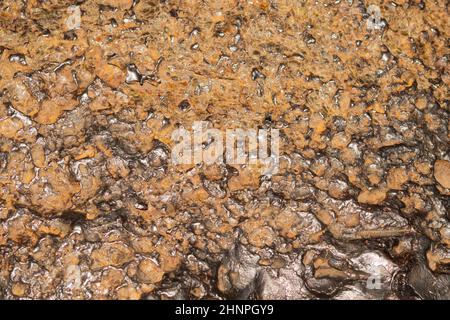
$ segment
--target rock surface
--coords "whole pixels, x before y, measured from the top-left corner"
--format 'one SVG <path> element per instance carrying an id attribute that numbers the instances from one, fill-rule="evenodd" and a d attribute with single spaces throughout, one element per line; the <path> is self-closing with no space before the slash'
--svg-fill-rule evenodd
<path id="1" fill-rule="evenodd" d="M 37 1 L 4 0 L 0 2 L 0 297 L 7 299 L 351 299 L 449 299 L 450 267 L 450 155 L 449 151 L 450 73 L 449 1 L 270 1 L 266 0 L 244 1 L 59 0 Z M 277 174 L 263 175 L 257 165 L 205 164 L 172 164 L 173 130 L 180 128 L 191 130 L 195 121 L 206 121 L 209 127 L 223 131 L 235 128 L 280 129 L 280 165 Z M 201 147 L 206 149 L 215 140 L 201 141 Z"/>

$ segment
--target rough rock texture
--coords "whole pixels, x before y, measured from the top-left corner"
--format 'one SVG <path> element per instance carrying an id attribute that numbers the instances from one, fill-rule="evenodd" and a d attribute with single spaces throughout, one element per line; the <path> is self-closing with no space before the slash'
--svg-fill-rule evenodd
<path id="1" fill-rule="evenodd" d="M 220 1 L 126 0 L 0 0 L 0 298 L 79 299 L 204 299 L 208 298 L 341 299 L 450 299 L 450 157 L 449 152 L 450 64 L 450 5 L 448 1 L 370 1 L 224 0 Z M 280 171 L 274 176 L 262 176 L 259 169 L 250 165 L 173 165 L 170 160 L 172 130 L 180 127 L 189 128 L 198 120 L 208 121 L 213 128 L 280 128 Z"/>

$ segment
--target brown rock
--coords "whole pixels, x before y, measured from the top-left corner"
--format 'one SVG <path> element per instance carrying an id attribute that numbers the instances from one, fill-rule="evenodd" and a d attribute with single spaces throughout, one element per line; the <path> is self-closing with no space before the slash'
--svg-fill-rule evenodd
<path id="1" fill-rule="evenodd" d="M 145 259 L 140 262 L 138 266 L 137 275 L 139 279 L 140 280 L 147 283 L 156 283 L 160 282 L 163 278 L 164 277 L 164 273 L 161 269 L 153 260 L 149 259 Z"/>
<path id="2" fill-rule="evenodd" d="M 434 169 L 434 176 L 438 183 L 447 189 L 450 189 L 450 162 L 446 160 L 438 160 L 435 162 Z"/>
<path id="3" fill-rule="evenodd" d="M 348 192 L 348 186 L 345 182 L 341 181 L 332 181 L 329 185 L 328 189 L 328 193 L 334 198 L 338 199 L 342 199 L 346 197 Z"/>
<path id="4" fill-rule="evenodd" d="M 123 281 L 124 277 L 124 271 L 112 268 L 105 270 L 102 274 L 102 276 L 100 282 L 95 283 L 93 287 L 93 289 L 98 295 L 103 296 L 107 295 L 113 290 L 119 286 Z"/>
<path id="5" fill-rule="evenodd" d="M 119 267 L 133 260 L 133 251 L 127 246 L 122 243 L 107 243 L 102 245 L 99 249 L 94 250 L 91 255 L 92 265 L 92 269 L 97 270 L 109 266 Z"/>
<path id="6" fill-rule="evenodd" d="M 152 252 L 156 249 L 150 237 L 141 237 L 134 239 L 131 243 L 131 245 L 136 252 L 138 253 L 142 253 L 147 254 Z"/>
<path id="7" fill-rule="evenodd" d="M 70 224 L 57 220 L 51 220 L 48 222 L 41 224 L 37 230 L 38 234 L 47 234 L 63 238 L 69 233 L 71 229 Z"/>
<path id="8" fill-rule="evenodd" d="M 97 0 L 98 5 L 99 4 L 106 5 L 114 7 L 121 9 L 127 9 L 131 8 L 132 4 L 133 4 L 133 0 Z"/>
<path id="9" fill-rule="evenodd" d="M 8 239 L 9 239 L 20 244 L 27 243 L 36 244 L 38 240 L 36 233 L 29 226 L 31 220 L 30 216 L 26 215 L 20 215 L 14 219 L 9 221 L 8 226 Z"/>
<path id="10" fill-rule="evenodd" d="M 95 157 L 96 154 L 96 150 L 94 146 L 90 145 L 88 145 L 88 146 L 75 155 L 74 158 L 75 160 L 79 160 L 87 158 L 91 158 Z"/>
<path id="11" fill-rule="evenodd" d="M 12 285 L 11 290 L 12 294 L 18 297 L 22 297 L 25 296 L 28 290 L 28 285 L 21 282 L 17 282 Z"/>
<path id="12" fill-rule="evenodd" d="M 2 136 L 11 139 L 15 139 L 19 130 L 23 129 L 23 124 L 21 120 L 19 119 L 14 117 L 12 118 L 8 118 L 0 121 L 0 136 Z"/>
<path id="13" fill-rule="evenodd" d="M 121 177 L 123 178 L 127 177 L 130 172 L 130 170 L 127 165 L 126 161 L 118 157 L 116 157 L 108 159 L 107 164 L 107 169 L 110 174 L 115 178 Z"/>
<path id="14" fill-rule="evenodd" d="M 299 231 L 295 230 L 296 223 L 297 225 L 300 221 L 300 220 L 298 216 L 295 212 L 289 211 L 285 210 L 287 211 L 284 211 L 279 214 L 274 218 L 273 225 L 276 229 L 280 230 L 282 235 L 288 238 L 295 238 Z"/>
<path id="15" fill-rule="evenodd" d="M 19 80 L 16 80 L 10 84 L 9 88 L 10 94 L 12 97 L 12 103 L 14 107 L 21 112 L 28 116 L 32 116 L 36 114 L 39 109 L 39 105 L 37 100 L 29 93 L 27 88 L 24 84 L 19 82 Z"/>
<path id="16" fill-rule="evenodd" d="M 159 255 L 160 264 L 160 268 L 165 272 L 171 272 L 177 270 L 181 264 L 181 258 L 179 254 L 173 254 L 173 249 L 168 246 L 159 246 L 155 248 Z"/>
<path id="17" fill-rule="evenodd" d="M 70 209 L 72 205 L 72 196 L 81 190 L 78 182 L 74 180 L 72 175 L 65 169 L 60 168 L 57 163 L 51 163 L 44 170 L 40 170 L 39 177 L 30 187 L 30 193 L 29 195 L 32 206 L 39 209 L 43 214 L 58 213 L 62 211 Z M 51 190 L 51 192 L 46 192 L 46 189 Z"/>
<path id="18" fill-rule="evenodd" d="M 394 168 L 390 170 L 389 171 L 387 179 L 387 184 L 388 188 L 395 190 L 403 190 L 402 185 L 408 181 L 408 175 L 405 169 L 403 168 Z"/>
<path id="19" fill-rule="evenodd" d="M 118 67 L 114 65 L 108 64 L 102 64 L 96 71 L 100 79 L 107 83 L 110 87 L 115 88 L 119 87 L 125 80 L 125 75 L 121 68 Z"/>
<path id="20" fill-rule="evenodd" d="M 132 285 L 127 285 L 129 286 L 122 287 L 117 290 L 117 298 L 120 300 L 139 300 L 141 297 L 141 293 L 139 289 Z"/>
<path id="21" fill-rule="evenodd" d="M 228 273 L 230 270 L 227 266 L 223 265 L 221 265 L 218 270 L 217 277 L 217 288 L 222 292 L 226 292 L 230 290 L 231 289 L 231 285 L 230 281 L 228 277 Z"/>
<path id="22" fill-rule="evenodd" d="M 332 214 L 326 210 L 319 210 L 315 215 L 318 220 L 322 223 L 328 226 L 329 225 L 330 225 L 334 222 L 334 218 Z"/>
<path id="23" fill-rule="evenodd" d="M 248 168 L 246 168 L 244 169 L 239 170 L 239 174 L 240 175 L 231 177 L 231 178 L 228 183 L 229 188 L 231 191 L 240 190 L 246 188 L 250 188 L 255 189 L 259 186 L 259 182 L 260 172 L 256 169 L 252 170 Z"/>
<path id="24" fill-rule="evenodd" d="M 331 146 L 334 148 L 338 149 L 342 149 L 346 148 L 351 141 L 351 139 L 347 134 L 343 132 L 338 132 L 340 133 L 335 134 L 332 139 L 331 142 Z"/>
<path id="25" fill-rule="evenodd" d="M 365 190 L 361 192 L 358 196 L 358 202 L 365 204 L 376 205 L 380 204 L 385 200 L 386 196 L 386 191 L 385 191 L 378 189 L 373 189 L 371 190 Z"/>
<path id="26" fill-rule="evenodd" d="M 62 113 L 63 111 L 59 105 L 53 101 L 51 100 L 45 100 L 42 104 L 41 108 L 34 120 L 40 124 L 42 124 L 47 125 L 55 123 L 58 119 Z"/>
<path id="27" fill-rule="evenodd" d="M 249 243 L 257 247 L 271 246 L 275 238 L 275 235 L 273 231 L 270 227 L 263 227 L 259 229 L 253 229 L 253 230 L 249 232 L 248 237 Z"/>
<path id="28" fill-rule="evenodd" d="M 31 149 L 31 153 L 34 165 L 39 168 L 43 168 L 45 165 L 45 160 L 46 160 L 44 148 L 42 144 L 36 143 L 38 144 L 34 144 Z"/>

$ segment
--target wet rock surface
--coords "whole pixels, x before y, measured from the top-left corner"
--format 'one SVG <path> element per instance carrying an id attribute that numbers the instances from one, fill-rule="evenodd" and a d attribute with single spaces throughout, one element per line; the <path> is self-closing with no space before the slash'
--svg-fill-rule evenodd
<path id="1" fill-rule="evenodd" d="M 447 1 L 233 1 L 114 1 L 104 0 L 68 1 L 0 0 L 0 298 L 18 299 L 450 299 L 450 158 L 449 151 L 450 57 L 449 5 Z M 194 121 L 208 121 L 213 128 L 275 128 L 280 130 L 280 168 L 276 174 L 264 177 L 254 165 L 175 165 L 171 163 L 172 131 L 180 127 L 191 129 Z"/>

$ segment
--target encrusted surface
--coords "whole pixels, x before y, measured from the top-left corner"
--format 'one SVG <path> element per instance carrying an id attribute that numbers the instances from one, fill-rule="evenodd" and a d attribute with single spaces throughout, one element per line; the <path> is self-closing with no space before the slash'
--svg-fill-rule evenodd
<path id="1" fill-rule="evenodd" d="M 450 29 L 448 1 L 293 1 L 172 1 L 92 0 L 84 1 L 0 0 L 0 298 L 89 299 L 187 298 L 344 299 L 450 299 L 450 173 L 449 140 Z M 173 165 L 170 160 L 172 131 L 181 126 L 191 128 L 194 121 L 208 121 L 213 128 L 278 128 L 281 134 L 280 168 L 276 176 L 262 176 L 258 167 L 241 165 Z M 379 286 L 369 286 L 372 278 Z"/>

